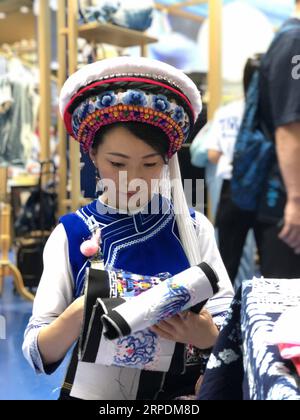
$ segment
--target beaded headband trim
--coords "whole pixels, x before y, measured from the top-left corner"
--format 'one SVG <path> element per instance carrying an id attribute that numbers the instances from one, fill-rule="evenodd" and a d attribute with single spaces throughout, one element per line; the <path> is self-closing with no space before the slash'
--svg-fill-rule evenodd
<path id="1" fill-rule="evenodd" d="M 89 115 L 82 125 L 80 127 L 78 134 L 78 139 L 82 145 L 84 151 L 87 152 L 92 145 L 96 132 L 102 127 L 118 122 L 127 122 L 132 121 L 146 123 L 161 128 L 167 135 L 170 140 L 170 145 L 168 153 L 168 157 L 171 158 L 180 148 L 185 138 L 183 130 L 179 125 L 175 123 L 173 119 L 161 112 L 157 112 L 152 109 L 143 107 L 121 105 L 117 105 L 104 110 L 98 110 Z"/>
<path id="2" fill-rule="evenodd" d="M 166 89 L 183 99 L 186 104 L 190 109 L 193 116 L 194 112 L 191 104 L 187 97 L 180 91 L 173 88 L 167 85 L 153 80 L 141 78 L 134 77 L 129 77 L 129 75 L 125 75 L 128 77 L 112 78 L 104 78 L 100 81 L 91 84 L 83 88 L 75 94 L 65 108 L 64 119 L 69 134 L 74 135 L 72 131 L 72 124 L 73 104 L 85 93 L 90 91 L 96 87 L 100 87 L 104 84 L 113 83 L 115 84 L 119 82 L 138 82 L 162 87 Z"/>
<path id="3" fill-rule="evenodd" d="M 194 115 L 191 103 L 183 93 L 172 87 L 158 81 L 141 78 L 132 77 L 128 77 L 113 78 L 115 79 L 106 78 L 83 88 L 73 97 L 66 107 L 64 118 L 68 132 L 81 144 L 86 153 L 92 145 L 95 136 L 101 127 L 118 122 L 127 122 L 132 121 L 146 123 L 158 127 L 168 136 L 170 144 L 168 154 L 169 159 L 179 150 L 188 137 L 194 123 L 193 119 Z M 156 86 L 162 88 L 170 94 L 169 98 L 161 94 L 149 93 L 146 87 Z M 143 85 L 143 89 L 130 89 L 131 82 L 138 82 Z M 94 88 L 108 88 L 108 83 L 111 89 L 103 91 L 93 95 Z M 92 96 L 83 99 L 90 91 Z M 120 88 L 122 82 L 127 87 Z M 77 107 L 75 102 L 80 103 Z"/>

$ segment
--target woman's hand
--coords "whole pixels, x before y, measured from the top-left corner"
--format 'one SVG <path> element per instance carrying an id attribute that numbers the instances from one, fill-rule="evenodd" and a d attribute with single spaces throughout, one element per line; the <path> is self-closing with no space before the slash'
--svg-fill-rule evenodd
<path id="1" fill-rule="evenodd" d="M 288 200 L 285 209 L 285 215 L 284 226 L 282 230 L 279 235 L 279 238 L 285 242 L 288 246 L 294 250 L 295 254 L 300 255 L 300 199 L 296 200 Z"/>
<path id="2" fill-rule="evenodd" d="M 190 344 L 200 349 L 207 349 L 212 347 L 215 343 L 219 333 L 217 328 L 213 321 L 211 314 L 204 308 L 198 315 L 190 311 L 184 312 L 161 322 L 150 329 L 163 338 L 185 344 Z"/>
<path id="3" fill-rule="evenodd" d="M 41 329 L 38 336 L 38 345 L 45 365 L 49 365 L 57 362 L 64 358 L 65 355 L 74 342 L 79 338 L 83 322 L 84 304 L 84 297 L 81 297 L 76 300 L 56 319 L 49 325 Z"/>

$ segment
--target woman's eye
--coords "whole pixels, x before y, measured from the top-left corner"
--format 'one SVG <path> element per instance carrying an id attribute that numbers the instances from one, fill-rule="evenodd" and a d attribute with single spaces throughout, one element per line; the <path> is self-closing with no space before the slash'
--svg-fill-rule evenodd
<path id="1" fill-rule="evenodd" d="M 113 165 L 112 166 L 119 168 L 126 166 L 125 165 L 125 164 L 117 162 L 109 162 Z"/>
<path id="2" fill-rule="evenodd" d="M 145 167 L 150 168 L 154 167 L 158 164 L 156 163 L 148 163 L 144 165 Z"/>

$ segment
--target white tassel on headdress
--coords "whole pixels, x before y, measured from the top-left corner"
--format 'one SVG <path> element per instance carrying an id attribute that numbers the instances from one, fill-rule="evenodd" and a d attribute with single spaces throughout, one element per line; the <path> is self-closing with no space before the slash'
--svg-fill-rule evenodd
<path id="1" fill-rule="evenodd" d="M 197 265 L 202 261 L 201 256 L 199 240 L 197 237 L 195 227 L 196 223 L 190 214 L 181 179 L 181 173 L 177 154 L 175 154 L 169 162 L 168 167 L 164 169 L 163 176 L 165 187 L 161 193 L 169 199 L 171 194 L 173 201 L 175 214 L 181 242 L 191 266 Z M 168 181 L 165 181 L 169 179 L 169 187 L 168 185 Z M 167 175 L 167 168 L 169 173 Z"/>

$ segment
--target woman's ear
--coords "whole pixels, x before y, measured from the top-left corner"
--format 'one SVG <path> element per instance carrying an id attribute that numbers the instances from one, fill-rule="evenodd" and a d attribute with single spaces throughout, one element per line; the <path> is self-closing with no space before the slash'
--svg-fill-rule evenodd
<path id="1" fill-rule="evenodd" d="M 89 155 L 91 160 L 96 167 L 96 154 L 94 150 L 92 149 L 89 150 Z"/>

